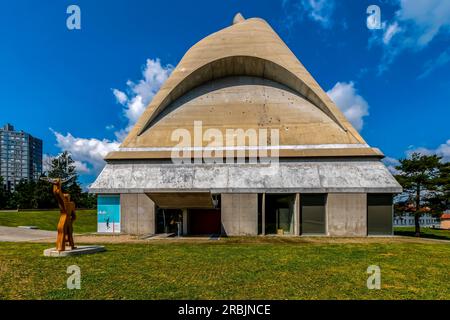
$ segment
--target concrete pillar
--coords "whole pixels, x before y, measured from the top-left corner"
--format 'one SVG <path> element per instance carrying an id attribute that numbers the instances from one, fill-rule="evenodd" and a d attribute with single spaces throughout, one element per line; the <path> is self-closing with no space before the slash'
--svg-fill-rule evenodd
<path id="1" fill-rule="evenodd" d="M 258 235 L 258 195 L 256 194 L 222 194 L 221 198 L 222 200 L 221 211 L 222 229 L 222 233 L 229 236 L 253 235 L 251 236 Z"/>
<path id="2" fill-rule="evenodd" d="M 129 234 L 138 235 L 154 234 L 155 232 L 156 221 L 155 212 L 155 203 L 145 194 L 121 194 L 120 198 L 121 206 L 121 232 Z"/>
<path id="3" fill-rule="evenodd" d="M 300 235 L 300 194 L 297 193 L 295 197 L 294 210 L 294 235 Z"/>
<path id="4" fill-rule="evenodd" d="M 327 215 L 327 230 L 329 236 L 363 237 L 367 235 L 367 196 L 363 193 L 329 193 L 327 199 L 326 209 Z"/>
<path id="5" fill-rule="evenodd" d="M 264 192 L 262 195 L 262 209 L 261 207 L 262 213 L 262 235 L 265 235 L 265 224 L 266 208 L 265 203 L 266 199 L 266 195 Z"/>
<path id="6" fill-rule="evenodd" d="M 182 217 L 183 227 L 183 235 L 187 235 L 188 233 L 188 211 L 187 209 L 183 209 Z"/>

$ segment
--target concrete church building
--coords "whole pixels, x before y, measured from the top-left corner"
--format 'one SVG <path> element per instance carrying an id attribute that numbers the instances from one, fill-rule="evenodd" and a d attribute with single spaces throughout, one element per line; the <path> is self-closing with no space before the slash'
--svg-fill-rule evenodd
<path id="1" fill-rule="evenodd" d="M 160 89 L 118 150 L 106 156 L 106 166 L 89 191 L 98 194 L 99 231 L 145 235 L 171 233 L 187 235 L 204 235 L 219 234 L 231 236 L 276 234 L 281 235 L 365 236 L 372 235 L 391 235 L 393 218 L 392 197 L 403 190 L 380 160 L 385 156 L 377 149 L 369 146 L 267 22 L 259 18 L 245 19 L 238 13 L 231 26 L 208 36 L 189 49 L 164 85 Z"/>

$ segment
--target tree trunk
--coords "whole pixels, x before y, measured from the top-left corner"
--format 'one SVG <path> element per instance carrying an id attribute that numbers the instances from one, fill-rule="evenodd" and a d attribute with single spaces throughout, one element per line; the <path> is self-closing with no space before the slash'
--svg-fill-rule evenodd
<path id="1" fill-rule="evenodd" d="M 421 191 L 420 185 L 418 185 L 416 191 L 416 202 L 415 221 L 415 235 L 416 237 L 420 237 L 420 197 L 420 189 Z"/>

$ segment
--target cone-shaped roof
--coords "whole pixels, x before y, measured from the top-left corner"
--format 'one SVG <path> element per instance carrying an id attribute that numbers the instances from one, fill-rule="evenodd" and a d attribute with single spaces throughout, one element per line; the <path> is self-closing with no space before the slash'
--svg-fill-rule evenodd
<path id="1" fill-rule="evenodd" d="M 292 150 L 284 152 L 286 156 L 382 156 L 378 150 L 370 148 L 342 113 L 287 46 L 265 20 L 257 18 L 245 19 L 238 14 L 233 21 L 233 25 L 208 36 L 190 48 L 166 82 L 155 96 L 121 146 L 121 151 L 111 153 L 106 159 L 131 158 L 161 158 L 166 156 L 160 150 L 173 147 L 178 143 L 171 140 L 171 134 L 175 129 L 184 128 L 193 131 L 194 121 L 202 121 L 203 129 L 214 128 L 221 130 L 228 128 L 256 129 L 260 128 L 279 129 L 280 133 L 279 144 L 289 150 L 289 146 L 293 146 Z"/>

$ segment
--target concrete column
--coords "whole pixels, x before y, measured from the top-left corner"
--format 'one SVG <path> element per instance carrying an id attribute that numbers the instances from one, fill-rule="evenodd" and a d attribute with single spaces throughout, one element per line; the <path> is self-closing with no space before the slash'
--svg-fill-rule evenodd
<path id="1" fill-rule="evenodd" d="M 294 235 L 300 235 L 300 194 L 297 193 L 295 197 L 294 210 Z"/>
<path id="2" fill-rule="evenodd" d="M 229 236 L 252 235 L 258 235 L 258 195 L 256 194 L 222 194 L 221 198 L 222 200 L 221 210 L 222 230 L 223 233 Z"/>
<path id="3" fill-rule="evenodd" d="M 363 193 L 329 193 L 327 199 L 326 209 L 327 215 L 327 230 L 329 236 L 363 237 L 367 235 L 367 196 Z"/>
<path id="4" fill-rule="evenodd" d="M 155 212 L 155 203 L 145 194 L 121 194 L 120 198 L 121 206 L 121 232 L 129 234 L 138 235 L 154 234 L 155 232 L 156 221 Z"/>
<path id="5" fill-rule="evenodd" d="M 188 211 L 187 209 L 183 209 L 182 217 L 183 221 L 182 220 L 183 224 L 183 235 L 187 235 L 188 233 Z"/>
<path id="6" fill-rule="evenodd" d="M 266 209 L 265 207 L 266 195 L 264 192 L 262 195 L 262 227 L 262 235 L 265 235 L 265 223 Z"/>

